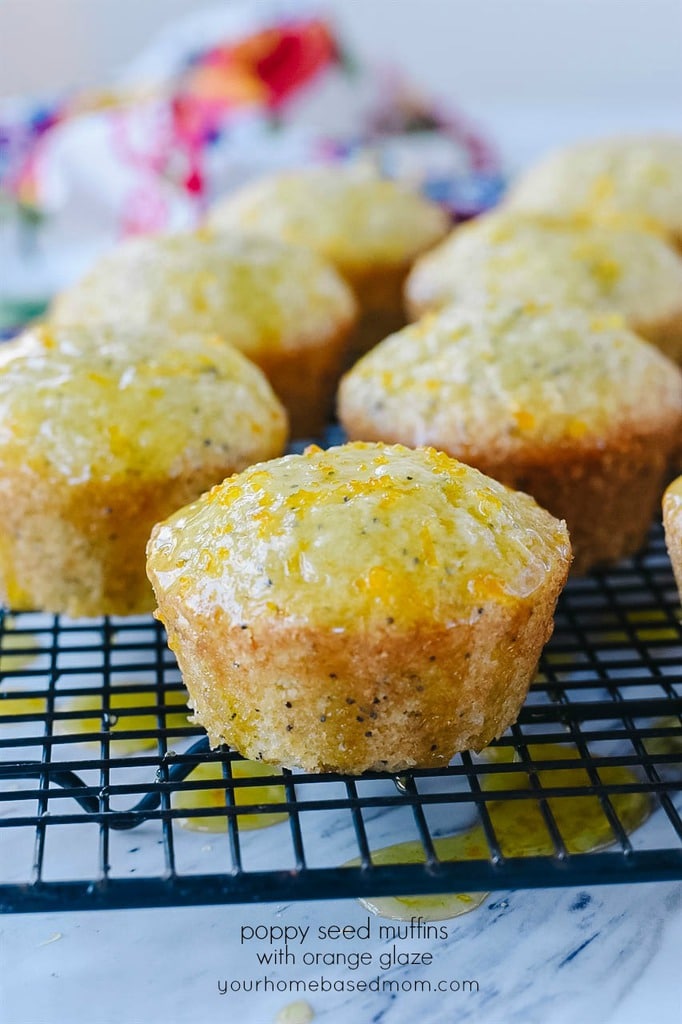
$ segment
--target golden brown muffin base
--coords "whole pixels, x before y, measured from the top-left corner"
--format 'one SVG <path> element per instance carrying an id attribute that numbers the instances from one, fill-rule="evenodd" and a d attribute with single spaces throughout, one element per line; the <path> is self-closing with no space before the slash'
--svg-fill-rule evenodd
<path id="1" fill-rule="evenodd" d="M 663 501 L 663 521 L 666 545 L 673 570 L 678 591 L 682 596 L 682 508 L 678 501 L 666 495 Z"/>
<path id="2" fill-rule="evenodd" d="M 403 296 L 404 285 L 411 266 L 411 261 L 393 266 L 370 268 L 361 271 L 343 272 L 346 279 L 353 289 L 357 298 L 360 314 L 357 326 L 350 336 L 346 364 L 351 365 L 372 348 L 391 334 L 401 329 L 406 323 Z"/>
<path id="3" fill-rule="evenodd" d="M 532 460 L 508 455 L 496 459 L 493 453 L 486 455 L 449 445 L 444 437 L 428 437 L 421 442 L 435 447 L 513 488 L 531 494 L 541 506 L 567 523 L 574 555 L 572 574 L 581 575 L 596 567 L 609 564 L 636 553 L 643 545 L 667 480 L 671 455 L 679 432 L 679 420 L 674 416 L 668 426 L 650 434 L 624 434 L 614 439 L 604 439 L 604 447 L 566 446 L 537 454 Z M 389 443 L 413 444 L 402 430 L 378 430 L 369 418 L 356 414 L 342 418 L 350 440 L 379 440 Z"/>
<path id="4" fill-rule="evenodd" d="M 638 440 L 604 451 L 594 450 L 559 457 L 551 466 L 518 467 L 509 479 L 502 479 L 506 467 L 496 467 L 494 475 L 509 485 L 533 495 L 539 504 L 555 515 L 561 514 L 567 523 L 574 553 L 573 574 L 580 575 L 600 566 L 609 565 L 636 553 L 644 544 L 665 484 L 670 446 L 663 438 L 663 451 L 652 447 L 652 443 Z"/>
<path id="5" fill-rule="evenodd" d="M 0 599 L 13 610 L 41 610 L 74 616 L 127 615 L 151 612 L 155 606 L 154 595 L 145 574 L 145 547 L 154 524 L 193 499 L 240 467 L 215 463 L 173 479 L 126 478 L 69 485 L 62 480 L 43 477 L 26 469 L 14 472 L 5 468 L 0 483 Z"/>
<path id="6" fill-rule="evenodd" d="M 682 365 L 682 307 L 678 312 L 663 320 L 637 323 L 632 325 L 634 331 L 661 351 L 676 363 Z"/>
<path id="7" fill-rule="evenodd" d="M 483 602 L 473 609 L 473 620 L 449 625 L 422 623 L 404 631 L 390 623 L 355 636 L 265 618 L 250 623 L 232 624 L 219 609 L 209 622 L 161 594 L 159 618 L 174 625 L 170 636 L 197 719 L 207 730 L 212 743 L 227 742 L 249 758 L 314 771 L 334 771 L 355 774 L 368 770 L 396 771 L 413 766 L 427 767 L 447 764 L 457 750 L 483 748 L 515 721 L 533 678 L 542 647 L 552 633 L 555 604 L 567 576 L 567 564 L 557 563 L 540 590 L 530 599 L 510 599 L 508 603 Z"/>
<path id="8" fill-rule="evenodd" d="M 335 391 L 345 364 L 352 326 L 345 326 L 333 333 L 324 342 L 304 348 L 257 353 L 250 356 L 265 374 L 278 397 L 287 410 L 292 438 L 312 438 L 321 434 L 333 409 Z"/>

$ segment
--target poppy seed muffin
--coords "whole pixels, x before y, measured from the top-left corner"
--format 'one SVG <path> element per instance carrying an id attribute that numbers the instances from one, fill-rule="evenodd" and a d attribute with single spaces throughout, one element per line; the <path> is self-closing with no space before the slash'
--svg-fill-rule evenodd
<path id="1" fill-rule="evenodd" d="M 682 596 L 682 475 L 669 485 L 664 494 L 662 507 L 663 513 L 663 522 L 667 549 L 671 562 L 679 592 Z"/>
<path id="2" fill-rule="evenodd" d="M 350 438 L 435 446 L 508 485 L 529 492 L 544 507 L 567 522 L 575 557 L 574 569 L 577 573 L 635 552 L 643 542 L 660 497 L 682 417 L 682 373 L 666 357 L 625 328 L 617 316 L 597 316 L 578 309 L 507 305 L 473 308 L 453 307 L 402 330 L 364 357 L 341 382 L 338 412 Z"/>
<path id="3" fill-rule="evenodd" d="M 406 284 L 406 298 L 414 319 L 428 311 L 450 304 L 506 300 L 557 305 L 578 305 L 597 312 L 621 313 L 630 327 L 676 361 L 682 363 L 682 257 L 659 236 L 636 229 L 542 221 L 502 209 L 456 229 L 439 247 L 418 260 Z"/>
<path id="4" fill-rule="evenodd" d="M 662 136 L 624 137 L 586 141 L 554 151 L 529 169 L 514 185 L 505 201 L 505 206 L 522 212 L 561 218 L 580 217 L 593 220 L 639 223 L 643 226 L 665 233 L 673 243 L 682 249 L 682 136 Z"/>
<path id="5" fill-rule="evenodd" d="M 228 475 L 260 459 L 282 453 L 286 438 L 286 416 L 263 374 L 240 353 L 217 338 L 192 335 L 169 337 L 158 332 L 99 328 L 36 328 L 4 346 L 0 352 L 0 596 L 14 610 L 37 609 L 74 615 L 131 614 L 152 610 L 154 598 L 145 575 L 145 546 L 154 523 Z"/>
<path id="6" fill-rule="evenodd" d="M 515 720 L 553 624 L 553 610 L 567 575 L 571 551 L 566 528 L 527 496 L 513 492 L 437 451 L 351 443 L 324 451 L 318 448 L 256 466 L 228 480 L 154 529 L 148 548 L 148 573 L 198 721 L 206 728 L 213 745 L 225 741 L 250 758 L 317 771 L 359 772 L 446 764 L 456 750 L 483 747 Z"/>
<path id="7" fill-rule="evenodd" d="M 209 216 L 209 224 L 214 230 L 248 231 L 312 249 L 331 262 L 354 289 L 360 309 L 360 320 L 351 342 L 351 358 L 361 354 L 405 323 L 402 294 L 405 278 L 416 257 L 440 241 L 449 230 L 450 220 L 444 210 L 415 191 L 364 168 L 335 165 L 303 169 L 271 176 L 248 185 L 216 205 Z"/>
<path id="8" fill-rule="evenodd" d="M 356 307 L 352 292 L 333 268 L 312 252 L 267 239 L 235 237 L 198 232 L 191 234 L 130 239 L 101 259 L 80 283 L 58 296 L 50 317 L 55 323 L 107 323 L 164 329 L 166 333 L 194 331 L 219 334 L 261 368 L 288 412 L 293 436 L 312 436 L 320 430 L 329 412 L 346 351 L 348 335 L 355 323 Z"/>

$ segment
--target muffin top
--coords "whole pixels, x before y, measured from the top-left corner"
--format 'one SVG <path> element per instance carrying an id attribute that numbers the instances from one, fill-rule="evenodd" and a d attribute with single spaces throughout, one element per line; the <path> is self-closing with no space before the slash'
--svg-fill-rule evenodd
<path id="1" fill-rule="evenodd" d="M 621 138 L 589 141 L 557 150 L 528 170 L 513 188 L 505 204 L 514 209 L 558 217 L 578 216 L 592 219 L 631 218 L 644 224 L 682 236 L 682 137 L 661 136 Z"/>
<path id="2" fill-rule="evenodd" d="M 640 431 L 645 434 L 682 418 L 682 373 L 666 357 L 628 330 L 617 315 L 591 313 L 578 308 L 536 306 L 507 303 L 476 307 L 452 307 L 401 330 L 364 357 L 343 379 L 340 394 L 340 417 L 355 436 L 431 444 L 485 465 L 512 455 L 532 460 L 558 457 L 562 445 L 598 447 Z"/>
<path id="3" fill-rule="evenodd" d="M 240 468 L 258 459 L 280 454 L 286 439 L 286 416 L 263 374 L 240 353 L 215 336 L 181 335 L 170 338 L 157 330 L 38 326 L 0 348 L 0 461 L 5 465 L 67 479 L 74 484 L 90 480 L 145 476 L 162 480 L 213 463 Z"/>
<path id="4" fill-rule="evenodd" d="M 50 316 L 53 323 L 101 323 L 151 325 L 173 331 L 217 332 L 238 349 L 256 360 L 267 353 L 317 345 L 354 321 L 355 301 L 351 291 L 332 266 L 310 251 L 265 238 L 215 235 L 203 231 L 169 236 L 141 237 L 126 241 L 101 259 L 77 285 L 58 296 Z"/>
<path id="5" fill-rule="evenodd" d="M 447 214 L 437 205 L 411 189 L 360 168 L 330 166 L 304 169 L 268 177 L 247 186 L 216 205 L 209 218 L 209 224 L 216 230 L 245 230 L 313 249 L 333 263 L 348 276 L 376 266 L 392 266 L 411 262 L 418 254 L 432 246 L 446 234 L 450 223 Z"/>
<path id="6" fill-rule="evenodd" d="M 467 300 L 506 299 L 523 302 L 580 305 L 596 310 L 612 310 L 622 314 L 630 324 L 647 324 L 680 315 L 682 308 L 682 259 L 662 238 L 642 230 L 599 225 L 558 223 L 500 210 L 455 230 L 441 245 L 418 260 L 408 279 L 406 290 L 409 303 L 417 312 Z"/>
<path id="7" fill-rule="evenodd" d="M 285 620 L 288 626 L 360 632 L 369 626 L 400 626 L 422 621 L 447 628 L 457 623 L 478 621 L 488 604 L 525 599 L 546 581 L 551 568 L 568 562 L 570 550 L 566 528 L 525 494 L 515 492 L 435 450 L 357 443 L 321 450 L 314 446 L 304 452 L 258 465 L 232 477 L 155 528 L 148 547 L 148 573 L 158 595 L 162 589 L 165 603 L 176 599 L 196 615 L 213 615 L 217 606 L 233 625 L 247 628 L 256 619 Z"/>

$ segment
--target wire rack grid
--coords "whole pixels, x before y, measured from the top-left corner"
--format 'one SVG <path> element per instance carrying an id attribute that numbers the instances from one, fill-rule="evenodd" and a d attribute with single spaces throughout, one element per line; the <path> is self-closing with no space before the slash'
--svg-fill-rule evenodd
<path id="1" fill-rule="evenodd" d="M 133 907 L 418 894 L 682 878 L 682 640 L 677 595 L 659 525 L 642 555 L 609 571 L 570 581 L 559 603 L 554 634 L 517 723 L 495 744 L 496 758 L 459 754 L 446 769 L 409 771 L 397 777 L 372 772 L 358 778 L 287 771 L 256 776 L 244 772 L 240 756 L 227 748 L 210 751 L 202 730 L 187 721 L 180 675 L 161 626 L 150 617 L 71 621 L 38 613 L 0 616 L 0 907 L 5 911 Z M 544 852 L 519 856 L 506 849 L 491 808 L 515 800 L 535 805 L 546 832 Z M 610 837 L 607 848 L 582 853 L 571 850 L 560 813 L 561 800 L 597 800 Z M 488 851 L 478 858 L 454 860 L 438 856 L 438 839 L 471 827 L 481 825 Z M 650 800 L 653 814 L 631 834 L 619 810 L 619 799 L 629 794 Z M 413 839 L 420 850 L 420 863 L 383 864 L 375 854 L 382 846 Z M 570 744 L 582 779 L 567 778 L 559 744 Z M 273 827 L 259 829 L 264 814 L 275 815 Z M 628 777 L 609 775 L 614 768 L 628 769 Z"/>

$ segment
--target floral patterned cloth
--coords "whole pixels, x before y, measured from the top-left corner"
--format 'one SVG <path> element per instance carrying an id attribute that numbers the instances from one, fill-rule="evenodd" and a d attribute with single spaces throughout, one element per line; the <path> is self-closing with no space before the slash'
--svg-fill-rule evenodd
<path id="1" fill-rule="evenodd" d="M 471 216 L 495 202 L 503 185 L 494 148 L 463 118 L 422 99 L 402 77 L 361 66 L 345 51 L 333 26 L 308 6 L 284 1 L 269 6 L 220 7 L 199 13 L 163 32 L 117 82 L 107 88 L 46 102 L 18 101 L 0 103 L 0 325 L 7 326 L 37 312 L 50 295 L 82 273 L 96 256 L 126 234 L 183 229 L 198 223 L 209 201 L 254 175 L 281 167 L 345 158 L 367 148 L 385 173 L 408 178 L 451 207 L 455 216 Z"/>

